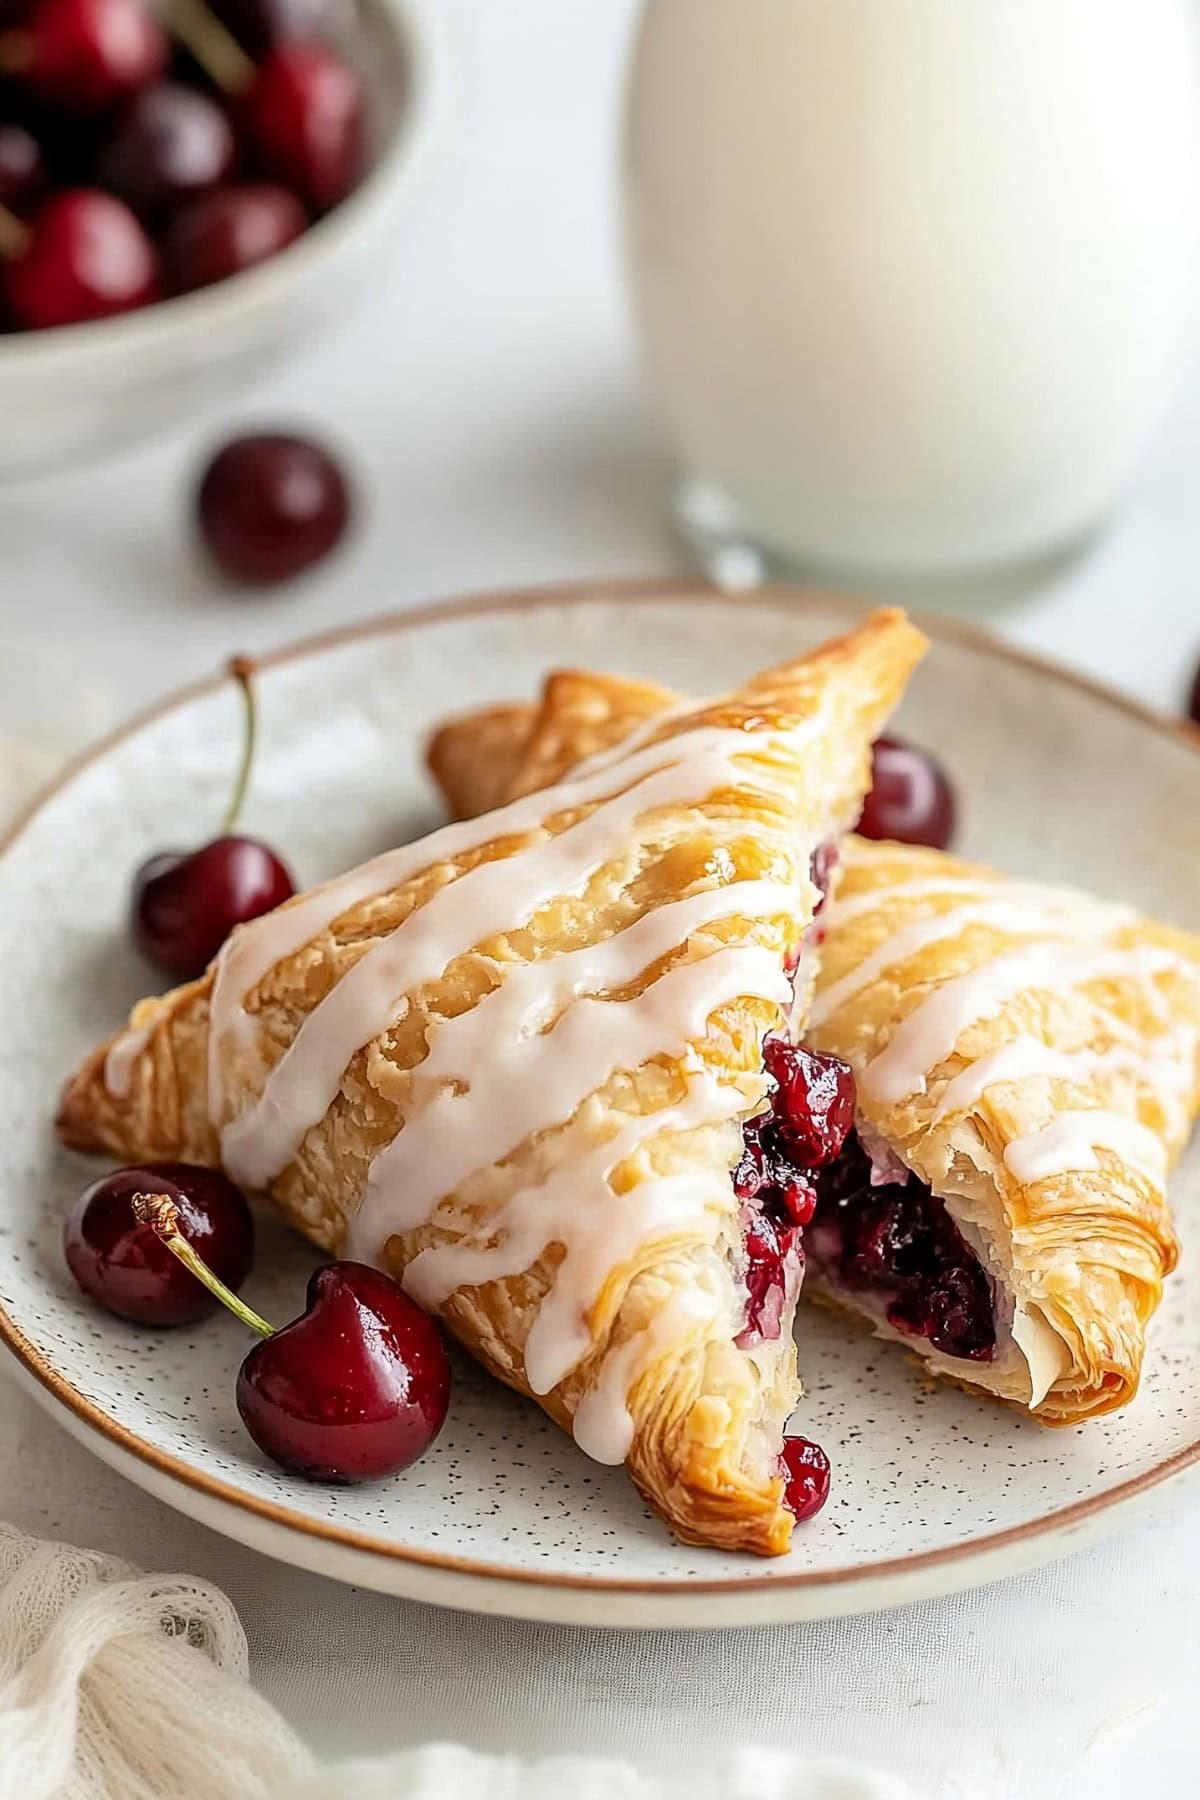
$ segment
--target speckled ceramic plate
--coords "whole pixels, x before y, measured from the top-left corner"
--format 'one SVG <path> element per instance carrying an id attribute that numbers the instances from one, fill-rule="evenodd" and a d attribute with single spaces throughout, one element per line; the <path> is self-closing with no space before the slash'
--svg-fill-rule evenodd
<path id="1" fill-rule="evenodd" d="M 784 1559 L 762 1563 L 678 1547 L 643 1509 L 621 1472 L 592 1465 L 540 1413 L 463 1364 L 447 1428 L 432 1453 L 403 1478 L 359 1490 L 313 1487 L 266 1464 L 240 1430 L 232 1387 L 245 1336 L 228 1316 L 179 1333 L 146 1333 L 100 1315 L 74 1291 L 59 1254 L 60 1219 L 93 1167 L 56 1149 L 50 1127 L 59 1083 L 81 1052 L 117 1022 L 147 983 L 122 926 L 129 871 L 155 846 L 203 839 L 219 816 L 238 737 L 237 699 L 227 682 L 185 694 L 82 761 L 18 829 L 2 859 L 0 1327 L 35 1389 L 74 1434 L 134 1481 L 205 1523 L 265 1552 L 339 1578 L 438 1603 L 590 1624 L 738 1625 L 865 1610 L 979 1582 L 1042 1561 L 1115 1526 L 1167 1478 L 1200 1459 L 1200 1271 L 1187 1254 L 1200 1201 L 1200 1159 L 1194 1151 L 1174 1183 L 1186 1254 L 1155 1324 L 1142 1394 L 1122 1416 L 1063 1434 L 922 1380 L 905 1356 L 816 1309 L 801 1309 L 801 1360 L 808 1390 L 797 1425 L 826 1445 L 836 1469 L 833 1498 Z M 616 667 L 705 692 L 844 628 L 855 609 L 827 599 L 784 595 L 734 599 L 663 586 L 502 596 L 393 619 L 280 656 L 262 675 L 262 747 L 249 826 L 284 848 L 307 883 L 432 825 L 438 809 L 420 764 L 425 728 L 447 713 L 488 698 L 529 693 L 543 669 L 565 661 Z M 945 757 L 964 798 L 964 848 L 1017 871 L 1082 883 L 1200 926 L 1200 759 L 1191 736 L 1087 685 L 955 627 L 932 624 L 936 645 L 914 682 L 901 727 Z M 313 1254 L 280 1228 L 266 1225 L 247 1297 L 276 1320 L 296 1311 Z"/>

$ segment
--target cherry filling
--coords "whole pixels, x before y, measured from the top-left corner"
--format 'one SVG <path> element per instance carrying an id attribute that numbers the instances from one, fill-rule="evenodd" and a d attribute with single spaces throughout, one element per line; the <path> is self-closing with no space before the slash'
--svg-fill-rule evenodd
<path id="1" fill-rule="evenodd" d="M 812 1252 L 839 1285 L 854 1292 L 879 1296 L 887 1318 L 896 1329 L 922 1337 L 947 1356 L 989 1362 L 994 1352 L 996 1333 L 991 1289 L 983 1267 L 930 1187 L 911 1175 L 906 1181 L 872 1185 L 872 1163 L 855 1133 L 850 1133 L 837 1160 L 822 1170 L 809 1238 Z"/>
<path id="2" fill-rule="evenodd" d="M 746 1322 L 736 1342 L 745 1349 L 780 1338 L 785 1314 L 798 1289 L 804 1266 L 802 1237 L 818 1206 L 817 1172 L 833 1163 L 854 1123 L 854 1080 L 848 1064 L 773 1036 L 764 1043 L 764 1063 L 772 1085 L 769 1108 L 743 1125 L 743 1154 L 732 1176 L 743 1211 L 744 1278 L 747 1291 Z M 786 1439 L 779 1467 L 785 1481 L 785 1503 L 799 1521 L 815 1515 L 829 1495 L 830 1467 L 824 1452 L 804 1438 Z"/>
<path id="3" fill-rule="evenodd" d="M 831 1478 L 830 1463 L 823 1450 L 810 1440 L 798 1436 L 785 1439 L 780 1461 L 785 1481 L 785 1503 L 799 1523 L 817 1514 L 828 1498 Z"/>
<path id="4" fill-rule="evenodd" d="M 736 1342 L 745 1349 L 778 1339 L 805 1266 L 803 1238 L 833 1280 L 850 1291 L 876 1296 L 894 1328 L 926 1339 L 942 1353 L 967 1360 L 990 1361 L 996 1337 L 991 1289 L 985 1271 L 935 1194 L 912 1174 L 904 1181 L 873 1181 L 873 1163 L 854 1130 L 855 1088 L 851 1068 L 839 1059 L 772 1036 L 763 1043 L 764 1064 L 771 1083 L 769 1107 L 743 1125 L 743 1152 L 731 1179 L 742 1206 L 746 1320 Z M 824 1506 L 830 1487 L 830 1463 L 818 1446 L 798 1437 L 786 1439 L 780 1460 L 786 1504 L 799 1522 Z"/>
<path id="5" fill-rule="evenodd" d="M 733 1174 L 734 1190 L 743 1203 L 745 1270 L 748 1298 L 746 1324 L 737 1341 L 745 1347 L 779 1337 L 784 1310 L 796 1291 L 803 1268 L 802 1231 L 813 1217 L 819 1198 L 813 1175 L 837 1157 L 854 1120 L 854 1084 L 850 1067 L 836 1059 L 772 1036 L 764 1043 L 764 1061 L 773 1085 L 769 1109 L 744 1123 L 743 1154 Z"/>

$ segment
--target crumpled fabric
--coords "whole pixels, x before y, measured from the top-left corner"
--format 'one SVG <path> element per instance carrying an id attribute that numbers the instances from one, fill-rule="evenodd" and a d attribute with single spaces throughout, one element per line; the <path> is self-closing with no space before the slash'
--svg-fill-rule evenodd
<path id="1" fill-rule="evenodd" d="M 531 1763 L 442 1743 L 320 1770 L 295 1732 L 250 1685 L 246 1636 L 230 1600 L 212 1584 L 180 1574 L 145 1574 L 120 1559 L 35 1537 L 0 1522 L 0 1794 L 27 1800 L 364 1800 L 676 1800 L 915 1800 L 909 1789 L 891 1778 L 835 1761 L 746 1748 L 696 1771 L 654 1777 L 607 1758 L 557 1758 Z"/>

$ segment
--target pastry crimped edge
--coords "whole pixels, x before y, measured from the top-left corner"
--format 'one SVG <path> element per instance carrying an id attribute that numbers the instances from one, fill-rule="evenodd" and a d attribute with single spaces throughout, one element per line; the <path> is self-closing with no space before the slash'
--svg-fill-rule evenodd
<path id="1" fill-rule="evenodd" d="M 933 1191 L 951 1196 L 953 1215 L 965 1207 L 993 1215 L 992 1270 L 1039 1309 L 1045 1299 L 1071 1348 L 1071 1365 L 1038 1397 L 1030 1366 L 1024 1395 L 971 1374 L 971 1365 L 898 1330 L 810 1265 L 805 1292 L 903 1345 L 929 1370 L 973 1392 L 1008 1401 L 1050 1425 L 1070 1425 L 1124 1406 L 1138 1390 L 1148 1323 L 1178 1252 L 1163 1186 L 1110 1151 L 1097 1150 L 1098 1171 L 1071 1171 L 1036 1183 L 1033 1195 L 1004 1167 L 1005 1146 L 1054 1114 L 1031 1083 L 1006 1084 L 1007 1110 L 994 1093 L 932 1125 L 932 1116 L 948 1080 L 967 1066 L 966 1041 L 930 1075 L 930 1089 L 900 1107 L 886 1108 L 859 1094 L 859 1117 Z M 625 706 L 622 678 L 569 671 L 570 706 L 565 708 L 551 675 L 538 704 L 510 710 L 499 755 L 512 781 L 532 779 L 540 763 L 552 777 L 581 756 L 636 729 L 644 714 L 645 694 Z M 837 926 L 837 904 L 878 886 L 881 917 L 887 915 L 889 890 L 922 878 L 976 879 L 989 892 L 1016 893 L 1019 887 L 981 865 L 968 865 L 937 851 L 852 838 L 846 845 L 847 871 L 822 929 L 826 944 L 818 990 L 829 988 L 854 960 L 853 937 Z M 1132 917 L 1116 941 L 1171 949 L 1182 967 L 1169 1001 L 1177 1027 L 1195 1031 L 1194 1075 L 1188 1091 L 1180 1091 L 1170 1119 L 1157 1113 L 1152 1083 L 1144 1083 L 1134 1110 L 1161 1134 L 1168 1166 L 1177 1158 L 1200 1106 L 1200 1008 L 1186 966 L 1200 966 L 1200 938 Z M 1034 1242 L 1049 1235 L 1048 1218 L 1068 1216 L 1090 1205 L 1116 1242 L 1109 1255 L 1084 1257 L 1075 1280 L 1054 1279 L 1052 1294 L 1040 1295 L 1030 1269 Z M 858 1073 L 887 1036 L 881 1022 L 878 1045 L 864 1043 L 861 1028 L 889 991 L 887 982 L 864 991 L 827 1024 L 810 1028 L 809 1041 L 848 1060 Z M 469 716 L 447 725 L 461 749 L 458 764 L 444 790 L 456 811 L 475 805 L 478 774 L 469 750 L 472 721 Z M 1111 1097 L 1103 1084 L 1057 1081 L 1058 1096 L 1094 1104 Z M 931 986 L 937 983 L 937 959 L 954 955 L 951 943 L 924 951 Z M 1005 1038 L 1011 1008 L 991 1023 L 989 1048 Z M 865 953 L 877 947 L 865 919 L 855 928 Z M 1032 1353 L 1050 1354 L 1053 1346 L 1035 1332 Z M 900 903 L 896 924 L 914 919 Z M 663 689 L 661 705 L 677 704 L 677 697 Z M 1006 1233 L 1012 1229 L 1012 1255 L 1005 1259 Z M 1079 894 L 1080 912 L 1092 903 Z"/>
<path id="2" fill-rule="evenodd" d="M 706 936 L 716 947 L 765 945 L 782 962 L 806 931 L 816 894 L 808 877 L 806 835 L 822 836 L 854 816 L 869 770 L 869 746 L 925 642 L 896 614 L 883 614 L 812 657 L 762 675 L 728 700 L 681 719 L 655 722 L 649 743 L 665 743 L 686 729 L 746 733 L 773 718 L 780 728 L 832 708 L 818 735 L 792 762 L 749 755 L 740 740 L 735 755 L 749 765 L 735 788 L 697 796 L 676 816 L 661 807 L 653 815 L 654 843 L 665 848 L 662 892 L 637 903 L 649 913 L 676 894 L 728 890 L 730 879 L 776 878 L 792 858 L 791 887 L 781 886 L 778 913 L 755 921 L 728 914 L 729 937 Z M 788 1546 L 792 1516 L 782 1505 L 783 1482 L 765 1447 L 775 1442 L 799 1392 L 790 1330 L 770 1351 L 736 1349 L 737 1312 L 648 1356 L 629 1392 L 633 1439 L 625 1460 L 635 1484 L 684 1540 L 775 1555 Z M 528 958 L 560 941 L 564 927 L 585 934 L 598 906 L 617 906 L 632 891 L 620 856 L 591 879 L 579 903 L 562 896 L 550 910 L 547 944 L 518 943 L 543 915 L 447 964 L 430 989 L 407 993 L 405 1016 L 354 1056 L 344 1071 L 334 1101 L 305 1134 L 296 1155 L 262 1186 L 291 1222 L 327 1250 L 341 1250 L 365 1189 L 372 1156 L 404 1139 L 405 1095 L 419 1074 L 429 1023 L 443 1029 L 495 993 L 496 950 Z M 761 1039 L 784 1020 L 778 1002 L 734 1001 L 710 1014 L 683 1059 L 659 1054 L 630 1077 L 615 1075 L 586 1101 L 599 1115 L 590 1126 L 654 1116 L 685 1068 L 734 1083 L 737 1112 L 704 1144 L 704 1172 L 722 1182 L 721 1219 L 703 1243 L 656 1238 L 632 1266 L 613 1267 L 587 1317 L 593 1346 L 551 1391 L 531 1395 L 562 1424 L 573 1420 L 600 1357 L 649 1328 L 674 1293 L 696 1291 L 711 1273 L 727 1314 L 738 1291 L 731 1269 L 738 1207 L 728 1178 L 739 1152 L 741 1121 L 761 1105 L 764 1081 Z M 180 1157 L 214 1164 L 222 1154 L 215 1123 L 208 1116 L 209 1018 L 213 974 L 137 1009 L 127 1030 L 92 1054 L 67 1086 L 58 1123 L 64 1142 L 131 1160 Z M 440 857 L 397 887 L 335 913 L 316 935 L 271 964 L 242 998 L 241 1010 L 253 1023 L 250 1048 L 238 1036 L 216 1040 L 222 1092 L 241 1096 L 253 1111 L 264 1082 L 315 1006 L 400 925 L 473 868 L 502 862 L 578 822 L 580 808 L 559 813 L 553 791 L 542 794 L 536 830 L 489 838 L 485 827 L 470 854 Z M 452 1331 L 502 1381 L 530 1394 L 525 1343 L 532 1313 L 559 1277 L 552 1244 L 523 1273 L 462 1285 L 434 1307 Z M 487 1221 L 516 1184 L 522 1162 L 536 1187 L 547 1166 L 572 1166 L 571 1121 L 519 1144 L 500 1163 L 482 1167 L 449 1196 L 450 1213 L 459 1221 Z M 444 1219 L 388 1234 L 381 1260 L 408 1277 L 422 1251 L 454 1250 L 458 1242 Z M 654 1136 L 638 1150 L 670 1173 L 700 1140 L 696 1132 Z M 642 1176 L 623 1161 L 610 1173 L 637 1189 Z M 661 978 L 653 972 L 625 997 L 634 1001 Z M 110 1091 L 113 1058 L 121 1062 L 121 1093 Z M 227 953 L 236 964 L 246 938 L 236 933 Z M 692 938 L 676 947 L 693 964 Z M 585 1136 L 583 1151 L 608 1134 Z"/>

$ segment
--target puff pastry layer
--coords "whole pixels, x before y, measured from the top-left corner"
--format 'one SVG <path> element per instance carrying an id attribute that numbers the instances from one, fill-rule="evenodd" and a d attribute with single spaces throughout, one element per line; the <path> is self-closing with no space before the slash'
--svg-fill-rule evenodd
<path id="1" fill-rule="evenodd" d="M 1067 1425 L 1125 1404 L 1138 1389 L 1148 1322 L 1178 1252 L 1166 1200 L 1166 1178 L 1200 1108 L 1200 940 L 1075 893 L 1017 881 L 933 851 L 849 839 L 836 895 L 821 918 L 822 952 L 808 1041 L 849 1061 L 858 1079 L 859 1171 L 865 1145 L 874 1168 L 854 1185 L 851 1167 L 840 1172 L 807 1235 L 808 1285 L 919 1352 L 936 1373 L 1023 1406 L 1047 1423 Z M 621 679 L 575 671 L 549 678 L 540 705 L 509 709 L 491 767 L 507 769 L 510 786 L 558 776 L 578 756 L 638 728 L 651 701 L 644 686 L 627 698 Z M 433 739 L 429 761 L 454 810 L 467 813 L 477 804 L 479 773 L 469 717 L 452 723 Z M 920 1257 L 937 1256 L 938 1267 L 922 1273 Z M 659 689 L 658 705 L 677 705 L 677 697 Z"/>
<path id="2" fill-rule="evenodd" d="M 625 1464 L 642 1494 L 683 1539 L 771 1555 L 787 1548 L 792 1526 L 778 1464 L 784 1423 L 799 1393 L 791 1328 L 797 1266 L 776 1337 L 748 1342 L 744 1247 L 730 1173 L 741 1152 L 741 1124 L 763 1104 L 763 1039 L 807 1006 L 813 970 L 800 951 L 819 894 L 810 875 L 814 852 L 856 816 L 869 772 L 869 747 L 925 644 L 899 614 L 884 613 L 812 656 L 760 676 L 727 698 L 663 717 L 644 689 L 641 735 L 584 763 L 558 786 L 538 779 L 560 760 L 549 741 L 523 746 L 507 780 L 524 797 L 369 863 L 235 932 L 203 979 L 138 1006 L 126 1031 L 91 1055 L 64 1092 L 58 1128 L 67 1143 L 136 1160 L 179 1157 L 222 1165 L 244 1185 L 263 1191 L 319 1246 L 389 1267 L 499 1379 L 533 1397 L 594 1456 Z M 512 713 L 493 713 L 485 737 L 511 734 Z"/>

